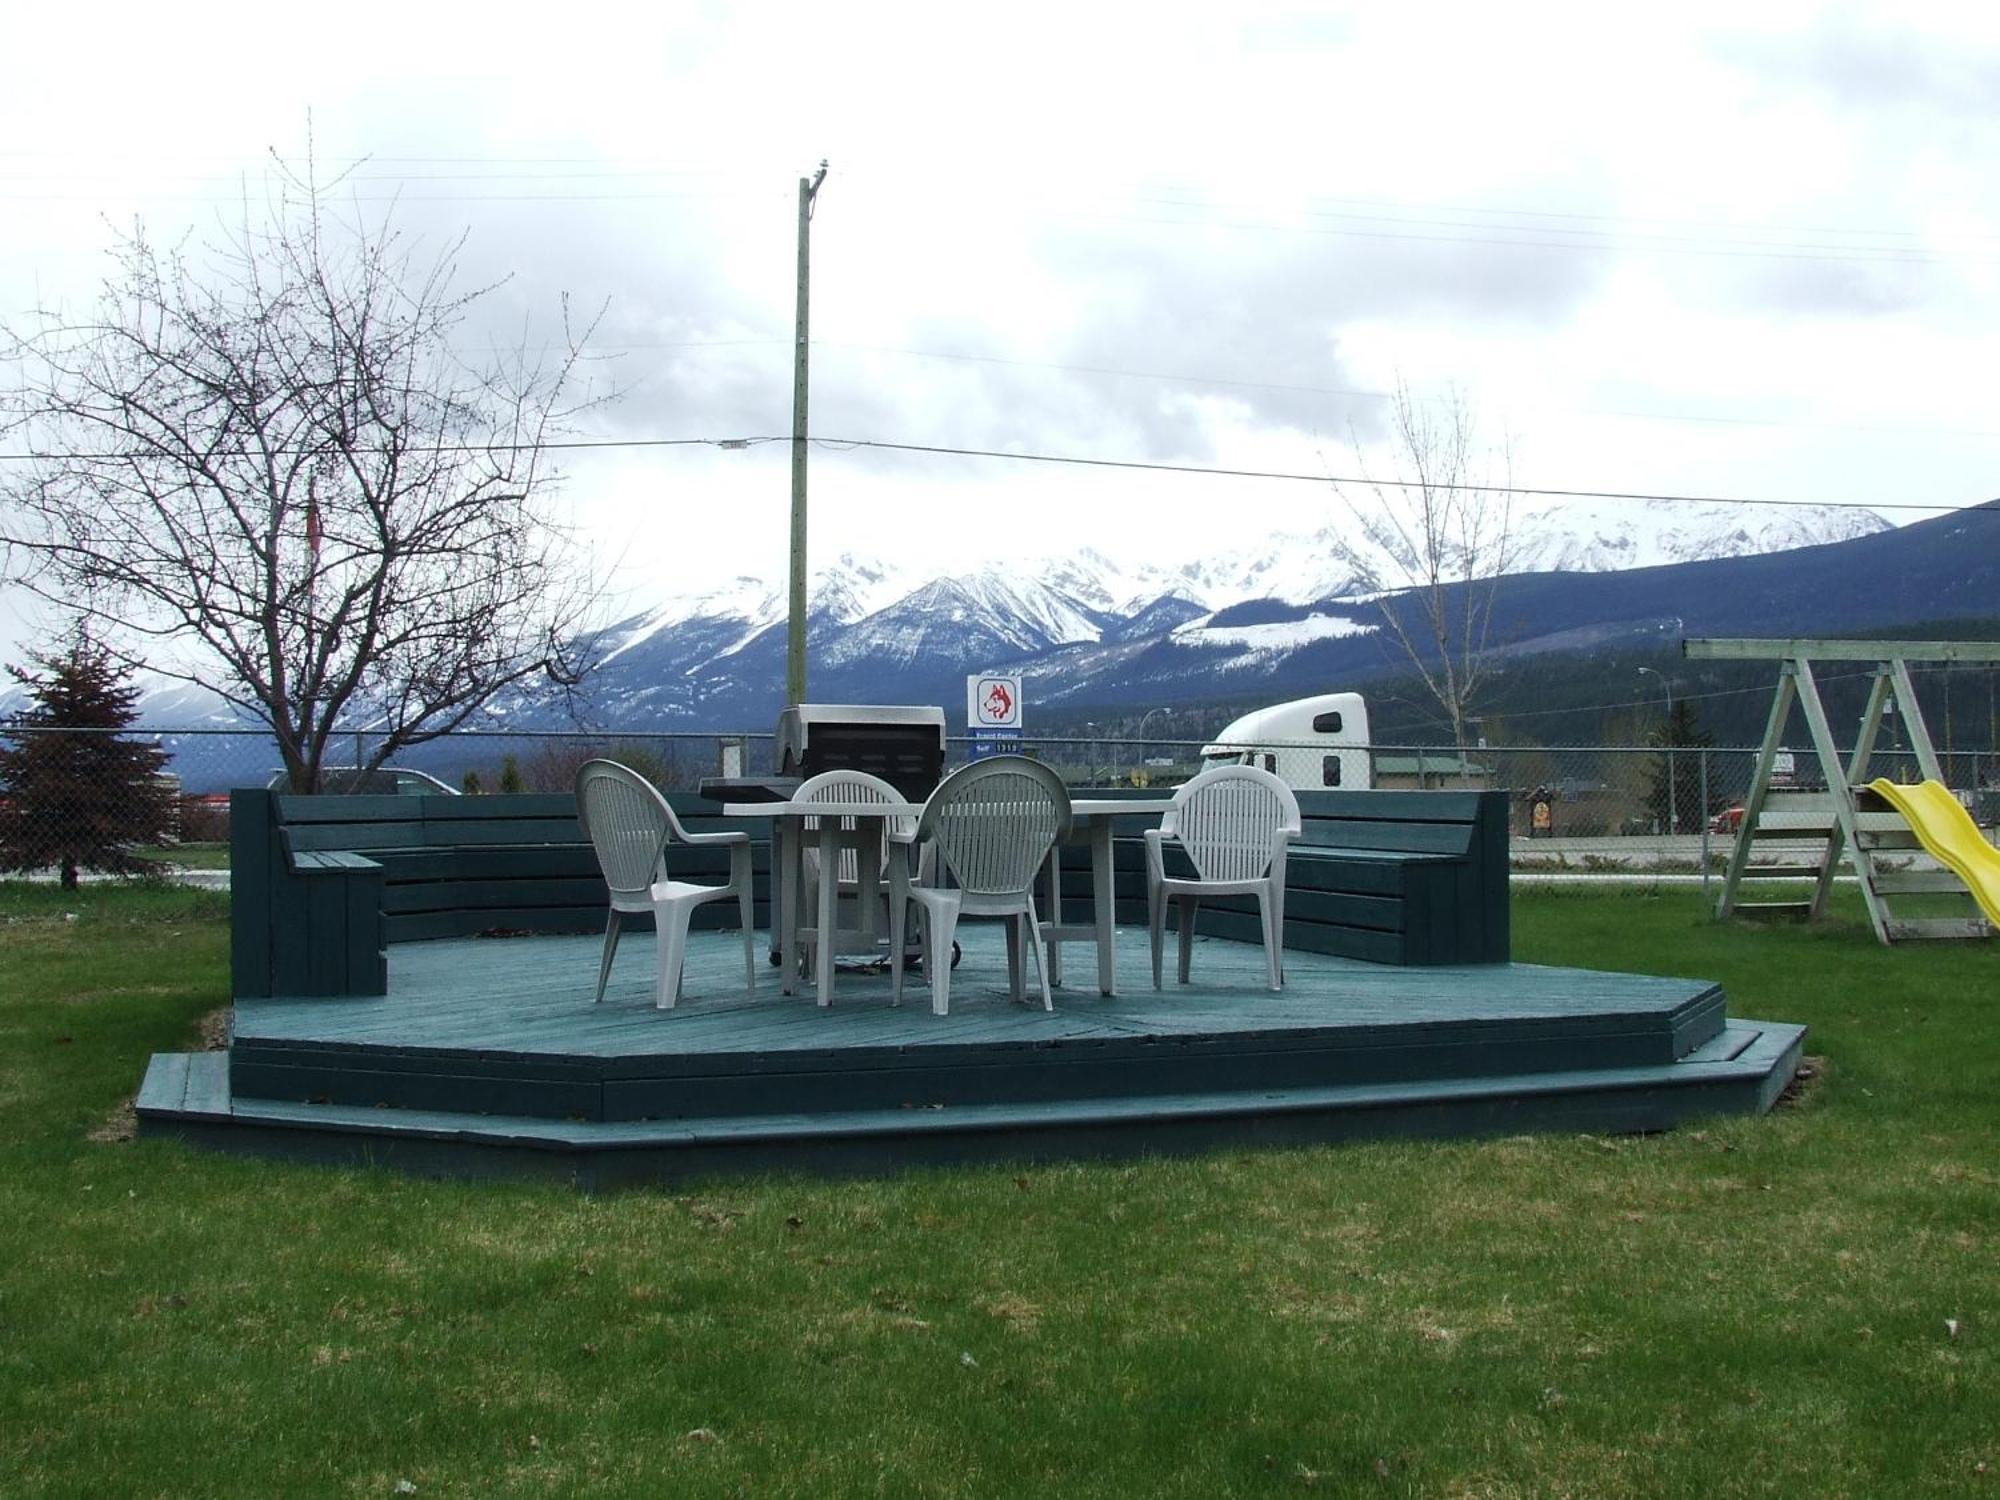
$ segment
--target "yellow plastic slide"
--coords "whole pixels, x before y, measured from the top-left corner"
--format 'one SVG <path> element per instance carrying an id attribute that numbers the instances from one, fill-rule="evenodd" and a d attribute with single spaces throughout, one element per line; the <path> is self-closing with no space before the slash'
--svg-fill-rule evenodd
<path id="1" fill-rule="evenodd" d="M 1931 779 L 1914 785 L 1900 785 L 1878 777 L 1868 788 L 1883 797 L 1904 817 L 1926 850 L 1963 880 L 1990 922 L 2000 925 L 2000 850 L 1988 843 L 1967 811 L 1943 784 Z"/>

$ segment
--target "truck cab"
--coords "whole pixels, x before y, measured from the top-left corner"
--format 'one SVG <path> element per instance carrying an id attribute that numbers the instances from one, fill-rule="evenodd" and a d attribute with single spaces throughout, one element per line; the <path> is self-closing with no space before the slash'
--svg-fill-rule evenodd
<path id="1" fill-rule="evenodd" d="M 1297 791 L 1328 788 L 1369 789 L 1372 785 L 1367 709 L 1362 695 L 1350 692 L 1320 695 L 1258 709 L 1233 721 L 1200 752 L 1203 765 L 1248 764 L 1270 771 Z"/>

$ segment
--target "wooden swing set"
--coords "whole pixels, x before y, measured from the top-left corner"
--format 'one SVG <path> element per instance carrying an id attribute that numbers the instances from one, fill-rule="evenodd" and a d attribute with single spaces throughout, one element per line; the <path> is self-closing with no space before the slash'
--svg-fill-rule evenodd
<path id="1" fill-rule="evenodd" d="M 1907 869 L 1907 855 L 1926 846 L 1916 827 L 1869 786 L 1876 741 L 1890 711 L 1899 715 L 1922 779 L 1942 783 L 1944 776 L 1911 680 L 1909 662 L 2000 663 L 2000 643 L 1784 639 L 1693 639 L 1682 643 L 1686 658 L 1715 660 L 1776 660 L 1780 667 L 1775 696 L 1718 901 L 1717 918 L 1760 915 L 1820 919 L 1844 852 L 1850 858 L 1875 935 L 1884 945 L 1908 939 L 1982 939 L 1995 935 L 1969 883 L 1950 869 Z M 1835 738 L 1812 670 L 1815 662 L 1873 662 L 1873 676 L 1853 746 L 1845 756 Z M 1793 790 L 1772 785 L 1793 707 L 1803 710 L 1825 790 Z M 1751 865 L 1750 854 L 1758 838 L 1822 844 L 1817 857 L 1794 863 Z M 1915 894 L 1963 897 L 1971 909 L 1962 916 L 1897 916 L 1891 902 Z M 1808 900 L 1742 900 L 1747 882 L 1812 881 Z"/>

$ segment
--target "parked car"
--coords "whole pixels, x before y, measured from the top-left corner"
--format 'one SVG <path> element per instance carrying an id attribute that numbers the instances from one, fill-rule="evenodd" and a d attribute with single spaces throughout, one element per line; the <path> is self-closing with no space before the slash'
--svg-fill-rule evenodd
<path id="1" fill-rule="evenodd" d="M 1721 834 L 1733 834 L 1739 831 L 1744 817 L 1744 807 L 1739 804 L 1727 808 L 1714 815 L 1709 822 L 1709 832 Z"/>
<path id="2" fill-rule="evenodd" d="M 418 770 L 389 766 L 367 769 L 352 766 L 332 767 L 322 766 L 320 772 L 320 793 L 330 795 L 459 795 L 458 791 L 436 777 Z M 283 793 L 292 791 L 288 773 L 281 769 L 272 773 L 267 785 L 269 789 Z"/>

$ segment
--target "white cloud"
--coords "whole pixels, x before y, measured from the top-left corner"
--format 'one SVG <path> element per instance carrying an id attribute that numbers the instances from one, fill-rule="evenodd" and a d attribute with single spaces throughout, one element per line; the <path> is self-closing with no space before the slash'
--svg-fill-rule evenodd
<path id="1" fill-rule="evenodd" d="M 1985 407 L 2000 301 L 1999 26 L 1988 7 L 1685 7 L 1668 14 L 1598 6 L 1013 6 L 1004 11 L 915 5 L 484 8 L 476 26 L 448 7 L 141 9 L 42 6 L 10 19 L 11 86 L 0 103 L 0 311 L 89 292 L 110 223 L 210 224 L 273 146 L 297 152 L 308 115 L 327 164 L 371 153 L 352 190 L 436 241 L 467 227 L 469 276 L 512 275 L 493 312 L 510 329 L 567 290 L 586 308 L 610 299 L 601 339 L 628 394 L 592 430 L 618 438 L 775 436 L 789 429 L 795 179 L 830 157 L 814 238 L 814 431 L 834 437 L 1307 471 L 1346 467 L 1350 427 L 1371 439 L 1372 392 L 1405 375 L 1420 390 L 1460 386 L 1492 428 L 1513 432 L 1517 480 L 1560 486 L 1952 504 L 1988 497 L 2000 445 Z M 1071 540 L 1132 557 L 1183 555 L 1187 530 L 1310 529 L 1329 503 L 1313 486 L 816 448 L 811 479 L 816 552 L 872 547 L 922 563 Z M 786 450 L 632 449 L 575 461 L 571 498 L 634 596 L 729 565 L 770 573 L 785 548 Z"/>

